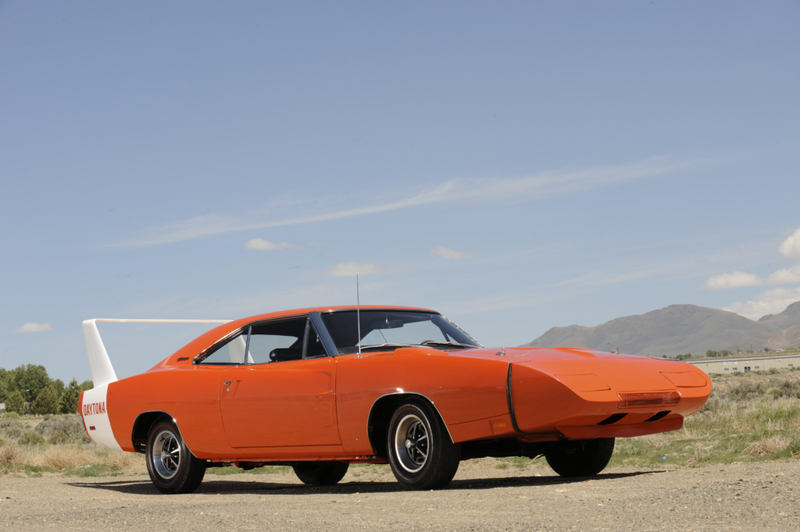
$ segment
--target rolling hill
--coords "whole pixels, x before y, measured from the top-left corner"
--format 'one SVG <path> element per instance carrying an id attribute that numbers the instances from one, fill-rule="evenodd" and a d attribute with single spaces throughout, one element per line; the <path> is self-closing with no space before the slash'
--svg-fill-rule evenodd
<path id="1" fill-rule="evenodd" d="M 756 322 L 731 312 L 692 305 L 673 305 L 643 314 L 618 318 L 594 327 L 576 325 L 552 328 L 535 340 L 525 345 L 532 347 L 552 347 L 565 346 L 584 347 L 607 351 L 619 348 L 621 352 L 635 355 L 670 356 L 686 353 L 702 354 L 710 349 L 715 350 L 779 349 L 800 346 L 800 302 L 795 302 L 779 314 L 765 316 Z"/>

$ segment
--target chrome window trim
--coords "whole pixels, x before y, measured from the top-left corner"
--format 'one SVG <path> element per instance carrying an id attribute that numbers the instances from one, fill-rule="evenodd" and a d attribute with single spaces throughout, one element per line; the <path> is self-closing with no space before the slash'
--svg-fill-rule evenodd
<path id="1" fill-rule="evenodd" d="M 371 308 L 362 309 L 362 312 L 370 312 L 375 311 L 379 312 L 386 311 L 415 313 L 419 313 L 437 315 L 443 319 L 475 343 L 475 348 L 485 348 L 482 344 L 476 340 L 448 318 L 437 311 L 423 309 L 387 307 Z M 318 323 L 322 324 L 326 338 L 323 339 L 323 343 L 328 353 L 336 353 L 329 356 L 345 356 L 339 354 L 338 349 L 332 339 L 324 325 L 321 318 L 321 314 L 330 314 L 344 312 L 356 312 L 356 308 L 343 308 L 341 309 L 331 309 L 323 311 L 312 312 L 309 316 L 316 315 L 317 320 L 314 324 Z M 331 349 L 328 348 L 328 344 L 324 341 L 327 339 L 330 343 Z M 317 327 L 318 332 L 321 330 Z"/>
<path id="2" fill-rule="evenodd" d="M 310 321 L 307 317 L 304 329 L 303 341 L 302 345 L 301 354 L 301 360 L 305 360 L 307 357 L 307 350 L 309 335 Z"/>
<path id="3" fill-rule="evenodd" d="M 249 351 L 250 329 L 262 323 L 271 323 L 280 321 L 305 317 L 314 327 L 322 342 L 326 356 L 333 357 L 339 356 L 338 350 L 321 317 L 322 314 L 329 314 L 343 312 L 356 312 L 355 308 L 342 308 L 319 311 L 313 311 L 306 314 L 300 314 L 290 315 L 247 323 L 231 332 L 197 354 L 192 361 L 192 365 L 200 365 L 209 353 L 239 334 L 247 333 L 245 355 Z M 388 311 L 431 314 L 439 316 L 472 340 L 480 349 L 484 346 L 449 319 L 436 311 L 424 309 L 402 309 L 394 307 L 365 308 L 365 311 Z M 307 350 L 308 321 L 303 341 L 302 360 L 306 360 Z M 227 366 L 234 367 L 257 364 L 248 364 L 245 359 L 241 364 L 225 364 L 217 363 L 208 365 Z"/>
<path id="4" fill-rule="evenodd" d="M 439 314 L 440 318 L 441 317 L 469 338 L 475 343 L 478 348 L 484 348 L 484 347 L 481 343 L 476 340 L 469 334 L 445 316 Z"/>
<path id="5" fill-rule="evenodd" d="M 250 324 L 246 324 L 241 327 L 232 331 L 201 351 L 193 359 L 191 364 L 195 365 L 201 364 L 203 360 L 219 347 L 241 333 L 250 326 Z M 208 364 L 211 365 L 238 366 L 242 364 Z"/>
<path id="6" fill-rule="evenodd" d="M 309 315 L 306 324 L 306 330 L 304 339 L 302 359 L 316 359 L 330 356 L 327 350 L 320 334 Z M 310 333 L 314 332 L 320 339 L 322 346 L 323 354 L 310 357 L 308 355 L 308 346 L 310 339 Z"/>
<path id="7" fill-rule="evenodd" d="M 335 345 L 332 338 L 324 324 L 318 311 L 310 312 L 308 316 L 310 322 L 311 322 L 320 338 L 327 356 L 335 357 L 338 353 L 338 350 Z"/>
<path id="8" fill-rule="evenodd" d="M 237 335 L 243 333 L 246 329 L 248 336 L 246 342 L 246 347 L 249 351 L 249 343 L 250 329 L 255 326 L 266 323 L 273 323 L 292 319 L 303 318 L 308 318 L 311 314 L 298 314 L 294 315 L 290 315 L 269 319 L 250 322 L 231 332 L 208 347 L 203 350 L 193 358 L 192 364 L 195 365 L 201 364 L 204 359 L 213 351 Z M 210 363 L 209 366 L 225 366 L 236 367 L 250 365 L 261 365 L 254 363 L 248 365 L 246 361 L 241 364 L 234 364 Z M 245 357 L 248 351 L 246 349 Z M 305 343 L 305 336 L 303 340 Z"/>

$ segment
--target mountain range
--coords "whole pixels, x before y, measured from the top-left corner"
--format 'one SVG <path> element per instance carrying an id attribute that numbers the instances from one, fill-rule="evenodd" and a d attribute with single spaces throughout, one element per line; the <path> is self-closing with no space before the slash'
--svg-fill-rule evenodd
<path id="1" fill-rule="evenodd" d="M 711 350 L 742 350 L 785 349 L 791 347 L 800 347 L 800 301 L 790 304 L 782 313 L 764 316 L 757 322 L 731 312 L 692 305 L 673 305 L 643 314 L 618 318 L 594 327 L 575 325 L 564 327 L 554 327 L 525 346 L 530 347 L 555 347 L 564 346 L 583 347 L 606 351 L 619 350 L 625 354 L 660 356 L 672 356 L 689 353 L 698 354 Z"/>

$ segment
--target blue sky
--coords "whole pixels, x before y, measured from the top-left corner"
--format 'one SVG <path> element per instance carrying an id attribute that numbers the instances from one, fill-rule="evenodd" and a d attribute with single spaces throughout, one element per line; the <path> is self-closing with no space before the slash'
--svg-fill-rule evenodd
<path id="1" fill-rule="evenodd" d="M 800 3 L 788 2 L 166 2 L 40 2 L 0 1 L 0 244 L 3 274 L 0 278 L 0 368 L 43 363 L 54 378 L 90 378 L 80 322 L 88 318 L 233 318 L 287 308 L 355 303 L 355 272 L 361 274 L 361 303 L 421 306 L 438 309 L 486 345 L 520 345 L 556 326 L 587 325 L 683 303 L 731 310 L 754 319 L 800 300 Z M 123 377 L 147 369 L 200 332 L 196 326 L 99 325 L 117 372 Z"/>

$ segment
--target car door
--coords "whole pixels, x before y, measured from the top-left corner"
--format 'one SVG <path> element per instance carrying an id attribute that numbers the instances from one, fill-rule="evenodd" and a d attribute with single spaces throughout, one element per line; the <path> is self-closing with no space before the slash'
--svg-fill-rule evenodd
<path id="1" fill-rule="evenodd" d="M 222 371 L 219 386 L 220 407 L 225 433 L 230 445 L 235 448 L 270 447 L 286 447 L 340 444 L 336 415 L 335 394 L 336 361 L 324 351 L 312 324 L 305 317 L 251 324 L 245 341 L 244 362 L 241 366 L 227 368 Z"/>

